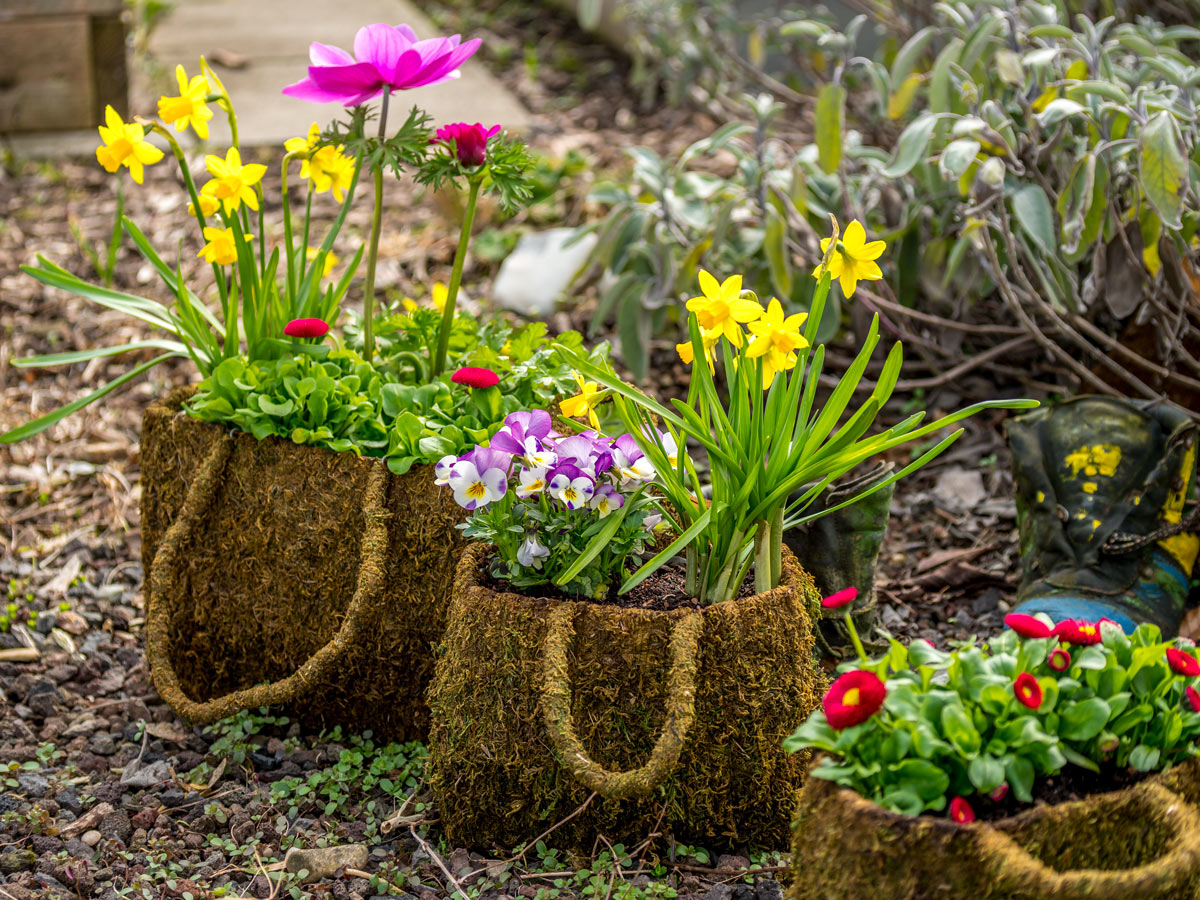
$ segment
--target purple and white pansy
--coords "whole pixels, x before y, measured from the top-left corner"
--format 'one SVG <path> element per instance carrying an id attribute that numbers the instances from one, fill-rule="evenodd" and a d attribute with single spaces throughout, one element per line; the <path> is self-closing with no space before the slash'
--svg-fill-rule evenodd
<path id="1" fill-rule="evenodd" d="M 548 494 L 571 510 L 576 510 L 586 506 L 594 494 L 596 485 L 594 479 L 578 467 L 569 463 L 562 463 L 549 473 Z"/>
<path id="2" fill-rule="evenodd" d="M 609 533 L 612 552 L 602 551 L 589 566 L 573 575 L 568 589 L 593 593 L 621 575 L 628 554 L 641 552 L 659 515 L 648 515 L 660 502 L 650 491 L 656 473 L 638 440 L 628 434 L 612 440 L 592 430 L 570 435 L 555 432 L 550 414 L 540 410 L 510 414 L 489 443 L 461 456 L 444 456 L 435 466 L 435 484 L 450 486 L 456 502 L 471 513 L 462 527 L 467 537 L 491 542 L 502 565 L 493 572 L 522 585 L 551 583 L 577 560 L 580 546 L 592 538 L 595 522 L 619 513 L 619 520 Z"/>
<path id="3" fill-rule="evenodd" d="M 447 483 L 453 490 L 455 501 L 468 510 L 474 510 L 501 499 L 508 490 L 508 471 L 512 456 L 497 450 L 477 447 L 449 467 Z"/>

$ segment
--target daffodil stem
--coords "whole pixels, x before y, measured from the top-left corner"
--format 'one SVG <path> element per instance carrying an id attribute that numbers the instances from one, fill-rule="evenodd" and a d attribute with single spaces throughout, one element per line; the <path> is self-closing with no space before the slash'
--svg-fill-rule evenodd
<path id="1" fill-rule="evenodd" d="M 368 363 L 372 362 L 374 353 L 374 296 L 375 278 L 382 221 L 383 173 L 381 165 L 375 164 L 372 169 L 374 188 L 374 208 L 369 246 L 368 246 L 364 293 L 363 332 L 364 358 Z M 390 92 L 389 88 L 385 86 L 382 99 L 378 136 L 380 143 L 386 138 L 386 124 Z"/>
<path id="2" fill-rule="evenodd" d="M 848 606 L 844 614 L 844 618 L 848 632 L 860 663 L 867 664 L 869 659 L 858 635 L 856 627 L 853 621 L 851 610 L 853 606 Z"/>
<path id="3" fill-rule="evenodd" d="M 285 238 L 287 284 L 290 309 L 294 308 L 297 282 L 295 273 L 293 235 L 288 187 L 288 167 L 292 157 L 289 153 L 284 157 L 281 168 L 281 196 L 283 207 L 283 219 Z"/>
<path id="4" fill-rule="evenodd" d="M 374 352 L 374 335 L 373 330 L 374 308 L 374 288 L 382 215 L 383 175 L 382 169 L 377 166 L 372 171 L 374 186 L 374 210 L 370 240 L 368 248 L 364 292 L 363 331 L 364 357 L 368 363 L 372 363 Z"/>
<path id="5" fill-rule="evenodd" d="M 460 237 L 455 256 L 438 336 L 438 345 L 431 376 L 437 378 L 444 370 L 450 335 L 453 326 L 457 296 L 461 284 L 461 280 L 475 215 L 481 180 L 477 177 L 471 179 Z"/>

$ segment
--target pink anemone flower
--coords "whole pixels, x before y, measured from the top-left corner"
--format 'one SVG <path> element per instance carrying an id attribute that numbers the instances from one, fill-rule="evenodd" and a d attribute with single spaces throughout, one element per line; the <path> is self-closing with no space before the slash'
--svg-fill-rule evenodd
<path id="1" fill-rule="evenodd" d="M 285 95 L 313 102 L 338 102 L 348 107 L 357 106 L 376 98 L 387 88 L 394 92 L 438 83 L 458 76 L 458 68 L 476 52 L 482 41 L 475 39 L 460 44 L 460 35 L 419 40 L 409 25 L 372 24 L 359 29 L 355 37 L 353 55 L 341 48 L 317 42 L 310 44 L 310 65 L 306 77 L 282 90 Z"/>

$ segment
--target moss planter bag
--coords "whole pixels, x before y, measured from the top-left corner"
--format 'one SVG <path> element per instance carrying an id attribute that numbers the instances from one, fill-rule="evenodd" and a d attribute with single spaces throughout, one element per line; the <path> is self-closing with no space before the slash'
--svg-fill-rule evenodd
<path id="1" fill-rule="evenodd" d="M 812 581 L 787 553 L 780 587 L 769 592 L 698 609 L 660 611 L 523 596 L 490 588 L 483 573 L 490 546 L 475 543 L 465 550 L 455 579 L 454 598 L 430 696 L 433 721 L 430 738 L 431 778 L 448 840 L 456 845 L 510 847 L 530 839 L 578 810 L 595 790 L 598 795 L 553 834 L 556 846 L 589 846 L 598 832 L 613 841 L 639 839 L 657 831 L 711 847 L 784 845 L 807 758 L 782 752 L 782 739 L 818 704 L 824 681 L 813 665 L 810 611 L 819 602 Z"/>
<path id="2" fill-rule="evenodd" d="M 459 513 L 443 492 L 434 490 L 430 467 L 420 467 L 403 476 L 392 476 L 380 461 L 225 430 L 180 413 L 187 388 L 146 410 L 141 455 L 142 483 L 143 561 L 146 574 L 148 662 L 161 696 L 181 717 L 207 723 L 251 707 L 282 705 L 312 727 L 339 725 L 391 739 L 423 738 L 429 719 L 423 695 L 433 667 L 432 648 L 443 628 L 454 564 L 462 545 L 454 525 Z"/>
<path id="3" fill-rule="evenodd" d="M 1200 772 L 1194 760 L 1124 790 L 1096 795 L 1083 800 L 1036 807 L 1001 820 L 960 825 L 943 818 L 911 817 L 893 813 L 832 782 L 813 778 L 803 788 L 796 820 L 792 859 L 793 883 L 788 900 L 830 900 L 871 896 L 900 900 L 967 898 L 982 900 L 1180 900 L 1200 897 L 1200 813 L 1194 804 Z"/>

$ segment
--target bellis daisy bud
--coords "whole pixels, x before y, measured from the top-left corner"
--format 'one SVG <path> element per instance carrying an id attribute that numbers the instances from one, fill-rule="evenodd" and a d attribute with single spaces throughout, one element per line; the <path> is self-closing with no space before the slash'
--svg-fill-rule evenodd
<path id="1" fill-rule="evenodd" d="M 284 328 L 284 334 L 289 337 L 306 338 L 316 338 L 323 337 L 330 329 L 329 324 L 320 318 L 302 318 L 290 321 Z"/>

